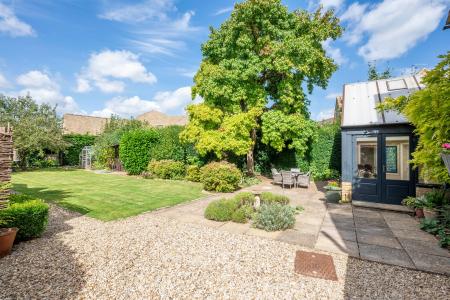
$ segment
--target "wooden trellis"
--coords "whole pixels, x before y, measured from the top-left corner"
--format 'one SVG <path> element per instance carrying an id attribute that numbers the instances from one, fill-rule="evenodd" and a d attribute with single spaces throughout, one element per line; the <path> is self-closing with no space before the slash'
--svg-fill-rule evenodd
<path id="1" fill-rule="evenodd" d="M 7 127 L 0 127 L 0 185 L 3 185 L 9 183 L 11 179 L 12 164 L 13 156 L 13 137 L 12 130 L 9 126 Z M 8 200 L 8 196 L 10 192 L 9 190 L 4 190 L 0 189 L 0 208 L 4 207 Z"/>

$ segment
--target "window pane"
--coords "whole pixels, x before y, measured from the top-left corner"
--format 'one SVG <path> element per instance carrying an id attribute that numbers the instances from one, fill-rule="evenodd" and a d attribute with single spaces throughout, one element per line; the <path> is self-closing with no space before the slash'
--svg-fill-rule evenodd
<path id="1" fill-rule="evenodd" d="M 356 139 L 357 143 L 357 177 L 364 178 L 377 178 L 377 137 L 360 137 Z"/>
<path id="2" fill-rule="evenodd" d="M 385 161 L 386 171 L 386 179 L 391 180 L 404 180 L 409 181 L 410 177 L 409 154 L 409 136 L 392 136 L 390 137 L 386 137 L 386 145 L 385 149 L 386 157 Z"/>

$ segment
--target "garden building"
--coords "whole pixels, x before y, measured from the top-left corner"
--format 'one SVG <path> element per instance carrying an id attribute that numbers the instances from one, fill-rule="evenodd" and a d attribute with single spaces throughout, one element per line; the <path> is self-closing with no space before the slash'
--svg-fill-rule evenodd
<path id="1" fill-rule="evenodd" d="M 413 129 L 404 116 L 393 111 L 383 112 L 377 111 L 376 106 L 388 97 L 407 96 L 424 87 L 421 83 L 421 79 L 424 74 L 421 72 L 415 75 L 373 81 L 344 84 L 341 122 L 342 134 L 342 177 L 343 195 L 354 200 L 375 203 L 399 205 L 406 196 L 415 196 L 418 179 L 418 170 L 413 170 L 409 161 L 417 143 L 416 138 L 413 133 Z"/>

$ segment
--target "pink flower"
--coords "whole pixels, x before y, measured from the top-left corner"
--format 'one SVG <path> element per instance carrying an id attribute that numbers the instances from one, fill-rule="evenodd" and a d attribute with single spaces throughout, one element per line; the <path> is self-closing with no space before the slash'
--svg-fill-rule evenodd
<path id="1" fill-rule="evenodd" d="M 450 150 L 450 143 L 444 143 L 443 145 L 442 143 L 442 148 L 449 150 Z"/>

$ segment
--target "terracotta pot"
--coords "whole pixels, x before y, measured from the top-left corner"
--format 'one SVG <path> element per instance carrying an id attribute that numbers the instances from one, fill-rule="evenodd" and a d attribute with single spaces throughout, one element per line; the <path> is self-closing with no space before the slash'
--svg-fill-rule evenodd
<path id="1" fill-rule="evenodd" d="M 424 218 L 424 213 L 423 208 L 415 208 L 415 213 L 416 217 L 420 218 Z"/>
<path id="2" fill-rule="evenodd" d="M 434 209 L 424 208 L 423 210 L 424 216 L 425 218 L 430 219 L 435 219 L 436 217 L 436 211 Z"/>
<path id="3" fill-rule="evenodd" d="M 0 258 L 1 258 L 11 253 L 12 248 L 16 235 L 18 228 L 0 228 Z"/>

